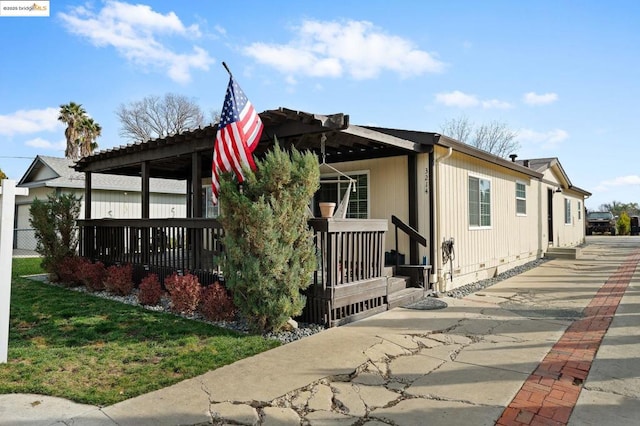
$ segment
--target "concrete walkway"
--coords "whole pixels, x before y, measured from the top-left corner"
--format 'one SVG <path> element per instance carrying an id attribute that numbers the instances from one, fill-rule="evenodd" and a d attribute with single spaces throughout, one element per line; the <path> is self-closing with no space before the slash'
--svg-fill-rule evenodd
<path id="1" fill-rule="evenodd" d="M 449 307 L 438 310 L 395 309 L 351 325 L 334 328 L 148 394 L 102 408 L 76 404 L 60 399 L 33 395 L 0 395 L 0 425 L 185 425 L 208 424 L 281 425 L 500 425 L 533 424 L 612 425 L 636 424 L 640 416 L 640 272 L 640 238 L 634 237 L 592 237 L 579 260 L 555 260 L 460 300 L 443 297 Z"/>

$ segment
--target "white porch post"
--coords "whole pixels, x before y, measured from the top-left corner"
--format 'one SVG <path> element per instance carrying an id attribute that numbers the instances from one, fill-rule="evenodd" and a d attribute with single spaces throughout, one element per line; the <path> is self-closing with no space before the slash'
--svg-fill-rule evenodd
<path id="1" fill-rule="evenodd" d="M 16 188 L 16 182 L 12 180 L 1 180 L 0 193 L 1 211 L 0 232 L 0 363 L 6 363 L 8 355 L 9 323 L 12 267 L 12 258 L 14 230 L 15 202 L 15 196 L 18 195 L 24 196 L 28 195 L 28 188 Z"/>

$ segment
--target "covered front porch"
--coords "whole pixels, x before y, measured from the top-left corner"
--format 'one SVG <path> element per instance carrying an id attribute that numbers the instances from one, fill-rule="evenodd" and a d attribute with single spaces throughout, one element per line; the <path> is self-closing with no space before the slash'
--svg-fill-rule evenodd
<path id="1" fill-rule="evenodd" d="M 224 251 L 222 240 L 224 230 L 217 219 L 192 218 L 188 219 L 88 219 L 79 221 L 81 255 L 94 261 L 100 261 L 107 265 L 118 264 L 130 264 L 134 266 L 134 279 L 137 283 L 149 273 L 156 273 L 161 280 L 175 272 L 196 274 L 203 285 L 208 285 L 217 281 L 224 282 L 224 275 L 220 266 L 220 257 Z M 318 266 L 307 294 L 307 307 L 303 315 L 304 321 L 332 325 L 352 320 L 357 316 L 369 315 L 388 309 L 388 271 L 384 264 L 384 243 L 388 226 L 386 220 L 329 219 L 315 218 L 308 221 L 313 232 L 318 255 Z"/>
<path id="2" fill-rule="evenodd" d="M 133 264 L 137 282 L 149 273 L 156 273 L 162 278 L 174 272 L 197 274 L 204 285 L 225 279 L 219 260 L 224 251 L 222 240 L 224 232 L 216 217 L 207 217 L 210 212 L 206 195 L 211 169 L 212 151 L 216 126 L 207 127 L 161 139 L 124 146 L 85 157 L 76 164 L 76 170 L 85 172 L 85 218 L 79 221 L 81 255 L 107 264 L 128 263 Z M 430 266 L 421 264 L 417 247 L 427 241 L 417 230 L 416 193 L 416 154 L 430 151 L 432 146 L 349 124 L 348 116 L 341 114 L 322 116 L 281 109 L 260 113 L 265 127 L 262 139 L 254 155 L 259 158 L 274 144 L 274 136 L 283 147 L 314 151 L 321 159 L 334 163 L 392 157 L 408 157 L 409 216 L 400 227 L 403 237 L 409 241 L 408 268 L 401 265 L 385 265 L 386 239 L 391 218 L 370 218 L 366 215 L 355 218 L 310 218 L 309 222 L 318 250 L 318 266 L 307 294 L 307 305 L 300 320 L 334 326 L 373 314 L 423 297 L 429 288 L 426 272 Z M 142 178 L 140 219 L 91 218 L 91 176 L 93 172 L 138 176 Z M 150 177 L 184 180 L 187 200 L 187 218 L 149 218 L 149 182 Z M 395 223 L 395 249 L 398 250 L 398 224 Z"/>

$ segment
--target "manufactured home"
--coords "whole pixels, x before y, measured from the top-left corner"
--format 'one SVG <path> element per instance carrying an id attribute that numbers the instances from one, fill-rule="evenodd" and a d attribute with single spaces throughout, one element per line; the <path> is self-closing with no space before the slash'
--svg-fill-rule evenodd
<path id="1" fill-rule="evenodd" d="M 320 262 L 308 295 L 304 319 L 336 325 L 412 301 L 430 292 L 443 292 L 496 274 L 544 256 L 551 247 L 575 247 L 584 241 L 583 201 L 590 193 L 573 185 L 557 159 L 515 160 L 504 159 L 436 133 L 353 125 L 346 114 L 320 115 L 281 108 L 260 113 L 265 128 L 254 155 L 259 158 L 278 141 L 283 147 L 316 152 L 321 164 L 321 188 L 310 202 L 313 212 L 319 217 L 319 202 L 334 201 L 339 207 L 335 217 L 309 219 L 317 240 Z M 221 252 L 223 230 L 216 218 L 217 210 L 209 207 L 212 153 L 217 126 L 209 126 L 171 136 L 100 152 L 77 161 L 74 170 L 85 175 L 84 199 L 91 203 L 95 178 L 104 173 L 126 176 L 140 176 L 140 218 L 123 220 L 95 217 L 87 207 L 80 222 L 83 255 L 107 262 L 128 262 L 138 265 L 140 273 L 189 270 L 199 274 L 203 283 L 221 278 L 216 258 Z M 152 218 L 150 182 L 153 178 L 186 180 L 186 218 Z"/>

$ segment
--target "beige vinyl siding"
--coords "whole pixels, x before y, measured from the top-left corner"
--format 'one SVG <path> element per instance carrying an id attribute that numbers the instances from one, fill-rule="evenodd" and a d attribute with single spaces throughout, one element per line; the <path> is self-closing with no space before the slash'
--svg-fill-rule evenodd
<path id="1" fill-rule="evenodd" d="M 450 274 L 450 264 L 444 265 L 440 275 L 446 272 L 445 283 L 448 289 L 489 277 L 536 258 L 541 254 L 538 240 L 539 228 L 536 214 L 517 215 L 515 191 L 516 182 L 524 184 L 527 195 L 527 211 L 539 211 L 539 185 L 527 176 L 454 151 L 451 156 L 439 163 L 437 183 L 438 189 L 438 226 L 440 230 L 439 240 L 454 238 L 455 259 L 453 263 L 453 283 Z M 481 227 L 471 226 L 469 222 L 469 201 L 468 196 L 470 176 L 491 181 L 491 226 Z"/>
<path id="2" fill-rule="evenodd" d="M 578 217 L 578 203 L 583 204 L 583 198 L 578 194 L 573 193 L 569 190 L 565 190 L 561 193 L 554 195 L 554 201 L 559 214 L 553 219 L 557 218 L 559 220 L 554 220 L 554 226 L 557 230 L 557 238 L 554 239 L 554 246 L 559 247 L 572 247 L 580 244 L 584 242 L 585 230 L 584 216 L 582 213 Z M 570 222 L 565 224 L 565 199 L 570 205 Z"/>
<path id="3" fill-rule="evenodd" d="M 540 212 L 541 221 L 546 217 L 547 207 L 547 190 L 553 191 L 553 241 L 551 244 L 556 247 L 572 247 L 580 244 L 585 241 L 585 225 L 583 211 L 578 216 L 578 202 L 583 209 L 584 205 L 584 196 L 580 193 L 564 188 L 561 184 L 561 178 L 553 169 L 545 170 L 542 180 L 544 189 L 544 207 Z M 570 223 L 565 223 L 565 199 L 569 201 L 571 209 Z M 546 220 L 544 224 L 543 240 L 549 241 Z M 554 191 L 559 187 L 563 187 L 560 193 Z"/>
<path id="4" fill-rule="evenodd" d="M 403 221 L 408 222 L 407 160 L 406 156 L 402 156 L 342 163 L 330 164 L 343 173 L 358 172 L 369 172 L 369 218 L 389 220 L 389 230 L 385 239 L 385 251 L 395 248 L 395 241 L 394 228 L 391 224 L 391 215 L 396 215 Z M 409 249 L 408 237 L 400 232 L 399 239 L 399 251 L 408 257 Z M 330 170 L 321 167 L 321 174 L 325 173 L 330 174 Z"/>

